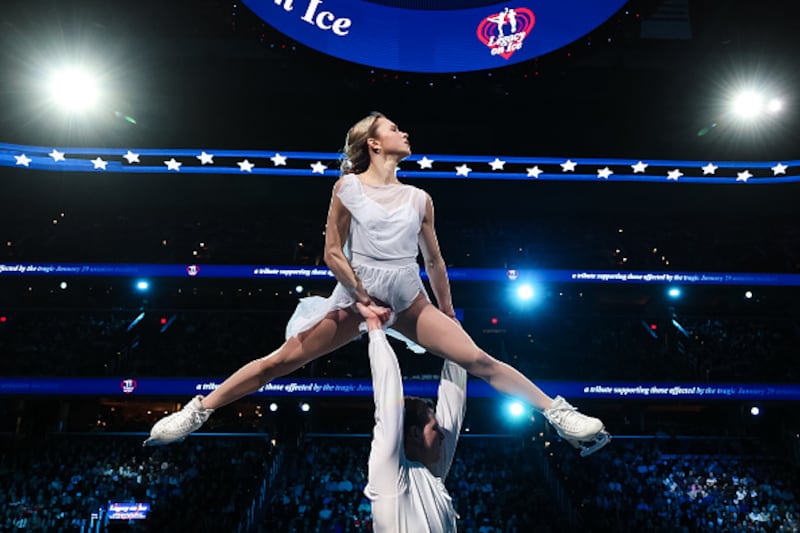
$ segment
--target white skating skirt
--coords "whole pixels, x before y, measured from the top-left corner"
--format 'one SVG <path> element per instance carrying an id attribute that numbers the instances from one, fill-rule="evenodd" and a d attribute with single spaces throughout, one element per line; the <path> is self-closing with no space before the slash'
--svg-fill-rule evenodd
<path id="1" fill-rule="evenodd" d="M 396 314 L 408 308 L 421 292 L 430 301 L 419 274 L 419 266 L 415 263 L 405 262 L 399 265 L 390 263 L 370 261 L 362 257 L 360 262 L 354 264 L 353 269 L 362 282 L 367 292 L 370 296 L 387 304 L 392 310 L 392 316 L 383 326 L 387 334 L 404 341 L 411 350 L 418 353 L 425 352 L 423 348 L 390 327 L 396 319 Z M 331 311 L 353 308 L 356 301 L 345 287 L 337 283 L 332 294 L 327 298 L 316 296 L 301 299 L 286 327 L 286 340 L 310 329 L 320 322 Z M 366 324 L 362 324 L 362 332 Z"/>

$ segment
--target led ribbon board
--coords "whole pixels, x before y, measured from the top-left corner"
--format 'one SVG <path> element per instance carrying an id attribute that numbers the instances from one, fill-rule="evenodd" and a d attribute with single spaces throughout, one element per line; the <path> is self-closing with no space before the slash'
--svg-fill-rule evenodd
<path id="1" fill-rule="evenodd" d="M 541 56 L 564 46 L 587 34 L 607 20 L 624 4 L 625 0 L 542 0 L 535 2 L 523 0 L 499 3 L 489 0 L 244 0 L 245 4 L 264 21 L 298 42 L 327 54 L 354 62 L 392 70 L 436 73 L 470 71 L 497 68 Z"/>

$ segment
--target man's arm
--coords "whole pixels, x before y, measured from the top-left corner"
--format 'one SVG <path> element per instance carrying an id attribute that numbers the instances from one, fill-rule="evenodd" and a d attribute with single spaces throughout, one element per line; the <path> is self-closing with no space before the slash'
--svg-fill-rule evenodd
<path id="1" fill-rule="evenodd" d="M 375 423 L 368 467 L 368 483 L 365 493 L 372 501 L 381 497 L 394 497 L 398 492 L 400 465 L 403 444 L 404 403 L 402 379 L 396 356 L 381 329 L 369 330 L 369 356 L 372 376 L 373 392 L 375 407 Z"/>
<path id="2" fill-rule="evenodd" d="M 438 398 L 436 408 L 436 418 L 444 432 L 445 436 L 439 461 L 430 467 L 431 472 L 444 480 L 448 473 L 456 450 L 457 442 L 466 412 L 466 396 L 467 372 L 457 364 L 447 360 L 443 367 L 438 392 Z"/>

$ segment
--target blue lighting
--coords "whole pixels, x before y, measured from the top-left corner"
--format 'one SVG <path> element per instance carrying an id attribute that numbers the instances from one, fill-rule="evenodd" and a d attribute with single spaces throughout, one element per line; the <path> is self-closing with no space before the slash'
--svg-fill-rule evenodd
<path id="1" fill-rule="evenodd" d="M 535 295 L 534 287 L 527 283 L 522 285 L 517 288 L 517 296 L 523 301 L 530 301 Z"/>
<path id="2" fill-rule="evenodd" d="M 525 412 L 525 409 L 522 403 L 514 401 L 507 404 L 507 409 L 512 419 L 517 419 L 523 416 Z"/>
<path id="3" fill-rule="evenodd" d="M 676 299 L 680 297 L 681 295 L 681 291 L 678 287 L 674 287 L 669 289 L 667 295 L 671 298 Z"/>
<path id="4" fill-rule="evenodd" d="M 145 292 L 146 291 L 150 288 L 150 283 L 146 280 L 138 280 L 135 285 L 137 290 L 141 292 Z"/>

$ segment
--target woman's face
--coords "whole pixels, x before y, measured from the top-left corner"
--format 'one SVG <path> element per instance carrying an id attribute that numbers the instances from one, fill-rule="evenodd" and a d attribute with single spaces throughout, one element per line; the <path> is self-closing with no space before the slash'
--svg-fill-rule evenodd
<path id="1" fill-rule="evenodd" d="M 383 153 L 387 155 L 397 155 L 402 158 L 407 157 L 411 154 L 410 144 L 408 140 L 408 134 L 400 130 L 396 124 L 390 120 L 384 117 L 379 117 L 376 121 L 376 132 L 373 138 L 376 142 L 376 147 L 380 148 Z"/>

